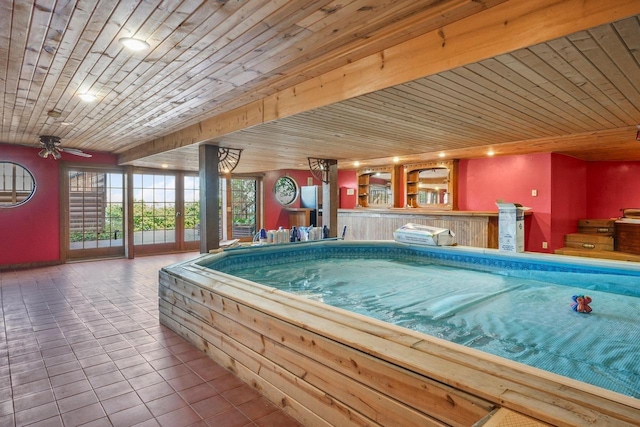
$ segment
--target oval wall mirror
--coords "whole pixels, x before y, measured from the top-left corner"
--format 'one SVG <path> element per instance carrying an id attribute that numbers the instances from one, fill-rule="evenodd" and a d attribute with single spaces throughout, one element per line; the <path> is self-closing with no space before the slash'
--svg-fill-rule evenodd
<path id="1" fill-rule="evenodd" d="M 4 161 L 0 161 L 0 208 L 7 208 L 19 206 L 27 202 L 33 195 L 36 189 L 35 179 L 29 170 L 18 164 Z"/>
<path id="2" fill-rule="evenodd" d="M 299 192 L 299 188 L 297 183 L 292 177 L 288 176 L 282 176 L 275 181 L 274 188 L 274 194 L 276 199 L 279 204 L 283 206 L 287 206 L 293 203 L 297 199 Z"/>

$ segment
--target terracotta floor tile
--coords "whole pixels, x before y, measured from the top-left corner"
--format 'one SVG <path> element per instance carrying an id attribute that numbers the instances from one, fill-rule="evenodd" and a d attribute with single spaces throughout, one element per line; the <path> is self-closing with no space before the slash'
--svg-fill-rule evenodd
<path id="1" fill-rule="evenodd" d="M 262 395 L 257 391 L 248 385 L 244 384 L 241 386 L 222 393 L 222 396 L 235 406 L 237 406 L 257 398 Z"/>
<path id="2" fill-rule="evenodd" d="M 91 385 L 86 378 L 79 381 L 73 382 L 52 388 L 56 399 L 61 399 L 81 393 L 92 389 Z"/>
<path id="3" fill-rule="evenodd" d="M 228 411 L 218 414 L 212 417 L 205 420 L 210 427 L 243 427 L 253 423 L 252 421 L 236 408 L 233 408 Z"/>
<path id="4" fill-rule="evenodd" d="M 146 405 L 154 416 L 157 417 L 185 406 L 188 404 L 176 393 L 174 393 L 152 401 L 146 403 Z"/>
<path id="5" fill-rule="evenodd" d="M 174 356 L 169 353 L 169 356 L 151 359 L 147 356 L 159 352 L 152 352 L 147 355 L 143 355 L 156 370 L 160 370 L 168 368 L 173 366 L 180 365 L 182 362 L 178 358 Z M 163 349 L 161 354 L 167 354 Z"/>
<path id="6" fill-rule="evenodd" d="M 57 387 L 63 385 L 72 383 L 86 379 L 85 373 L 81 370 L 77 370 L 63 374 L 52 377 L 49 378 L 52 386 Z"/>
<path id="7" fill-rule="evenodd" d="M 57 364 L 46 368 L 49 376 L 55 376 L 81 369 L 80 364 L 75 360 L 69 362 Z"/>
<path id="8" fill-rule="evenodd" d="M 155 418 L 151 418 L 153 419 L 150 419 L 141 423 L 135 425 L 134 427 L 161 427 L 160 425 Z"/>
<path id="9" fill-rule="evenodd" d="M 199 415 L 204 419 L 209 418 L 220 413 L 227 411 L 234 406 L 220 395 L 216 395 L 200 401 L 195 403 L 191 405 L 198 415 Z"/>
<path id="10" fill-rule="evenodd" d="M 6 415 L 13 414 L 14 413 L 14 409 L 13 402 L 11 401 L 3 401 L 5 402 L 0 402 L 0 416 L 4 416 Z M 40 406 L 38 405 L 33 405 L 36 406 Z"/>
<path id="11" fill-rule="evenodd" d="M 29 425 L 28 427 L 63 427 L 63 423 L 61 417 L 59 416 L 54 416 L 56 417 L 49 418 Z"/>
<path id="12" fill-rule="evenodd" d="M 62 399 L 58 399 L 57 402 L 59 409 L 62 414 L 99 402 L 93 390 L 89 390 L 84 392 L 73 395 Z"/>
<path id="13" fill-rule="evenodd" d="M 98 376 L 118 371 L 118 369 L 114 362 L 110 361 L 101 364 L 88 367 L 84 369 L 84 374 L 89 378 Z"/>
<path id="14" fill-rule="evenodd" d="M 145 405 L 140 405 L 115 413 L 109 416 L 113 427 L 128 427 L 140 424 L 153 419 L 153 416 Z"/>
<path id="15" fill-rule="evenodd" d="M 21 411 L 45 404 L 54 401 L 55 397 L 52 390 L 48 389 L 37 393 L 30 394 L 20 398 L 16 398 L 13 402 L 14 410 L 17 412 Z"/>
<path id="16" fill-rule="evenodd" d="M 173 366 L 163 369 L 158 370 L 158 372 L 165 380 L 169 380 L 175 378 L 185 375 L 194 373 L 188 366 L 182 364 L 178 364 Z M 153 366 L 153 362 L 149 362 L 152 364 Z"/>
<path id="17" fill-rule="evenodd" d="M 98 388 L 124 380 L 124 378 L 118 370 L 114 372 L 110 372 L 103 374 L 95 376 L 88 377 L 89 381 L 93 388 Z"/>
<path id="18" fill-rule="evenodd" d="M 130 384 L 126 381 L 122 381 L 102 387 L 94 389 L 95 392 L 98 397 L 98 399 L 102 401 L 108 399 L 131 392 L 133 389 Z"/>
<path id="19" fill-rule="evenodd" d="M 282 411 L 275 411 L 263 417 L 254 420 L 255 424 L 260 427 L 305 427 L 297 421 Z"/>
<path id="20" fill-rule="evenodd" d="M 271 413 L 278 410 L 276 406 L 270 402 L 262 396 L 258 398 L 242 404 L 236 407 L 245 414 L 249 419 L 255 420 Z"/>
<path id="21" fill-rule="evenodd" d="M 112 423 L 110 421 L 108 417 L 103 417 L 85 424 L 83 424 L 78 427 L 112 427 Z"/>
<path id="22" fill-rule="evenodd" d="M 167 413 L 156 418 L 159 424 L 163 427 L 185 427 L 190 425 L 200 420 L 200 417 L 189 407 L 184 407 L 179 409 L 172 412 Z"/>
<path id="23" fill-rule="evenodd" d="M 43 379 L 22 385 L 14 386 L 13 389 L 13 394 L 14 398 L 20 397 L 25 395 L 47 390 L 51 388 L 51 384 L 48 378 L 47 379 Z"/>
<path id="24" fill-rule="evenodd" d="M 84 358 L 79 358 L 79 362 L 82 368 L 87 368 L 93 366 L 100 365 L 105 363 L 112 362 L 112 359 L 105 353 L 95 355 Z"/>
<path id="25" fill-rule="evenodd" d="M 123 370 L 123 369 L 142 364 L 143 363 L 148 365 L 147 361 L 144 357 L 140 356 L 132 346 L 131 350 L 137 353 L 132 356 L 126 357 L 123 359 L 118 359 L 114 362 L 118 368 L 118 369 Z"/>
<path id="26" fill-rule="evenodd" d="M 106 415 L 102 407 L 99 403 L 96 403 L 91 405 L 83 407 L 79 409 L 62 414 L 62 418 L 65 426 L 77 426 L 105 417 Z"/>
<path id="27" fill-rule="evenodd" d="M 144 403 L 149 402 L 171 394 L 175 394 L 175 390 L 167 383 L 163 381 L 159 383 L 135 390 Z"/>
<path id="28" fill-rule="evenodd" d="M 207 383 L 203 383 L 196 386 L 182 390 L 179 393 L 187 403 L 192 404 L 199 401 L 219 394 L 217 390 Z"/>
<path id="29" fill-rule="evenodd" d="M 234 388 L 239 387 L 245 384 L 245 383 L 232 374 L 228 373 L 220 377 L 214 379 L 208 382 L 210 384 L 215 388 L 221 393 L 225 392 Z"/>
<path id="30" fill-rule="evenodd" d="M 25 425 L 33 423 L 57 416 L 59 414 L 57 406 L 55 402 L 50 402 L 43 405 L 38 406 L 22 411 L 15 413 L 15 419 L 16 425 Z"/>
<path id="31" fill-rule="evenodd" d="M 67 353 L 67 354 L 56 356 L 51 357 L 44 359 L 44 363 L 47 368 L 50 368 L 59 364 L 67 363 L 70 362 L 77 361 L 77 359 L 74 353 Z"/>
<path id="32" fill-rule="evenodd" d="M 171 379 L 167 379 L 167 382 L 177 391 L 185 390 L 185 389 L 193 387 L 200 384 L 202 384 L 205 382 L 198 375 L 190 371 L 190 372 L 185 375 L 175 378 Z"/>
<path id="33" fill-rule="evenodd" d="M 136 390 L 155 384 L 162 382 L 164 382 L 164 380 L 159 374 L 155 372 L 150 373 L 135 377 L 128 380 L 132 387 Z"/>
<path id="34" fill-rule="evenodd" d="M 0 427 L 28 424 L 32 427 L 86 426 L 91 427 L 138 425 L 142 427 L 202 427 L 206 425 L 220 427 L 258 426 L 232 404 L 239 405 L 266 427 L 280 422 L 289 427 L 290 419 L 275 406 L 265 406 L 253 390 L 174 332 L 158 322 L 157 273 L 160 267 L 194 255 L 192 253 L 127 260 L 123 259 L 73 264 L 0 273 Z"/>
<path id="35" fill-rule="evenodd" d="M 134 378 L 143 375 L 155 372 L 155 370 L 144 358 L 142 363 L 136 365 L 124 368 L 119 368 L 124 377 L 128 379 Z"/>
<path id="36" fill-rule="evenodd" d="M 121 395 L 106 400 L 100 401 L 105 411 L 109 415 L 118 412 L 143 404 L 141 400 L 135 392 L 131 391 L 131 392 Z"/>

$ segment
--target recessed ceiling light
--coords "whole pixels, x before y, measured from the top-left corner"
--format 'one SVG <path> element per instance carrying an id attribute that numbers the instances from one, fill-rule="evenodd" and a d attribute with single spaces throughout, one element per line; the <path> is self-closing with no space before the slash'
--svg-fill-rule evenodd
<path id="1" fill-rule="evenodd" d="M 487 153 L 488 156 L 493 156 L 495 154 L 493 150 L 489 150 Z"/>
<path id="2" fill-rule="evenodd" d="M 445 154 L 446 153 L 443 152 L 439 153 L 439 157 L 442 158 L 446 157 L 445 156 Z"/>
<path id="3" fill-rule="evenodd" d="M 57 118 L 61 117 L 61 112 L 57 110 L 51 110 L 47 112 L 48 117 Z"/>
<path id="4" fill-rule="evenodd" d="M 95 95 L 87 93 L 81 93 L 83 94 L 78 94 L 79 98 L 85 102 L 92 102 L 96 100 L 97 98 Z"/>
<path id="5" fill-rule="evenodd" d="M 69 126 L 74 124 L 71 122 L 61 122 L 60 125 L 63 126 Z"/>
<path id="6" fill-rule="evenodd" d="M 356 167 L 358 167 L 360 164 L 360 162 L 358 161 L 354 161 L 353 165 Z"/>
<path id="7" fill-rule="evenodd" d="M 149 49 L 150 45 L 145 41 L 140 39 L 132 38 L 120 38 L 119 41 L 122 45 L 131 50 L 135 51 L 139 51 Z"/>
<path id="8" fill-rule="evenodd" d="M 160 165 L 162 166 L 161 167 L 165 169 L 166 169 L 170 166 L 168 164 L 164 163 Z"/>
<path id="9" fill-rule="evenodd" d="M 393 162 L 395 163 L 399 162 L 399 157 L 395 156 L 394 158 L 393 156 Z"/>

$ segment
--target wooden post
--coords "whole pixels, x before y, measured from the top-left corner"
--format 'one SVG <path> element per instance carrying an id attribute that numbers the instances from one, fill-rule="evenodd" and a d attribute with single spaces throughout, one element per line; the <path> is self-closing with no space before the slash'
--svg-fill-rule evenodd
<path id="1" fill-rule="evenodd" d="M 218 146 L 212 145 L 201 145 L 199 148 L 199 174 L 200 196 L 200 253 L 208 253 L 210 250 L 219 248 L 220 235 L 219 230 L 220 221 L 219 208 L 219 178 L 218 165 L 219 161 L 218 152 Z"/>
<path id="2" fill-rule="evenodd" d="M 323 191 L 322 198 L 322 224 L 327 226 L 329 229 L 329 237 L 337 237 L 338 233 L 337 227 L 338 227 L 337 215 L 338 203 L 338 175 L 337 160 L 329 159 L 327 162 L 329 166 L 328 175 L 328 183 L 324 182 L 322 186 Z"/>

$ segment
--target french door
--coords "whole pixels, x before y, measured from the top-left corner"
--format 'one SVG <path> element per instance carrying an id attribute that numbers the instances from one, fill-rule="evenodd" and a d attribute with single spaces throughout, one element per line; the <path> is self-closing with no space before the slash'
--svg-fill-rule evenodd
<path id="1" fill-rule="evenodd" d="M 179 172 L 153 171 L 138 171 L 133 174 L 132 195 L 133 211 L 131 223 L 134 254 L 145 254 L 192 250 L 196 250 L 199 246 L 199 179 L 197 175 Z"/>
<path id="2" fill-rule="evenodd" d="M 63 212 L 62 219 L 66 223 L 66 227 L 62 227 L 61 249 L 63 254 L 63 259 L 81 259 L 114 256 L 123 256 L 125 252 L 124 240 L 125 236 L 124 214 L 125 210 L 125 177 L 123 172 L 118 170 L 105 170 L 85 168 L 65 167 L 63 171 L 64 190 L 62 195 L 61 202 Z"/>

